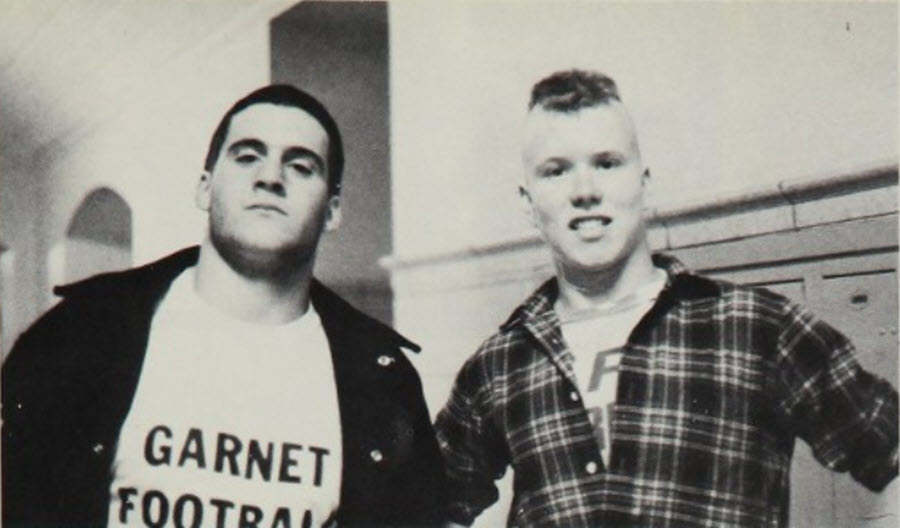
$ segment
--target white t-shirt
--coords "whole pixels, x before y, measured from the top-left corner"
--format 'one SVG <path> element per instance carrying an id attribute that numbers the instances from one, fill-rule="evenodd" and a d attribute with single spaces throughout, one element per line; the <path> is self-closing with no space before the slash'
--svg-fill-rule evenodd
<path id="1" fill-rule="evenodd" d="M 194 268 L 189 268 L 175 280 L 154 315 L 137 391 L 119 437 L 110 492 L 109 526 L 304 526 L 321 526 L 337 510 L 341 485 L 342 453 L 339 409 L 330 349 L 318 315 L 312 307 L 299 319 L 282 325 L 257 324 L 239 320 L 206 303 L 194 290 Z"/>
<path id="2" fill-rule="evenodd" d="M 658 269 L 652 280 L 643 285 L 632 294 L 622 299 L 561 319 L 561 329 L 564 341 L 574 357 L 574 370 L 580 394 L 595 431 L 603 460 L 609 461 L 612 408 L 616 400 L 619 366 L 628 337 L 641 318 L 650 310 L 666 281 L 666 273 Z"/>

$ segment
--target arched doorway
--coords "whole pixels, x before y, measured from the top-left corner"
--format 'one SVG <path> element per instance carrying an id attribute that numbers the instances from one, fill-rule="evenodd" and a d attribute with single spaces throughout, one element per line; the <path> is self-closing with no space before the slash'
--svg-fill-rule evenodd
<path id="1" fill-rule="evenodd" d="M 121 196 L 109 188 L 99 188 L 87 195 L 74 214 L 66 232 L 65 255 L 65 282 L 72 282 L 102 272 L 126 268 L 132 264 L 132 220 L 131 209 Z"/>

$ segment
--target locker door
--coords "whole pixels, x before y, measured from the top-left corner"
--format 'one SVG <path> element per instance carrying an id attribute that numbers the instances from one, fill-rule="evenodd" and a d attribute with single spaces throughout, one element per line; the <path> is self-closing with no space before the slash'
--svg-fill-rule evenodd
<path id="1" fill-rule="evenodd" d="M 823 277 L 822 288 L 814 300 L 810 298 L 811 307 L 826 320 L 850 338 L 856 347 L 858 359 L 864 368 L 890 381 L 895 388 L 898 384 L 898 328 L 897 277 L 894 269 L 881 272 L 827 276 Z M 835 527 L 864 527 L 897 526 L 898 515 L 896 498 L 893 493 L 875 494 L 865 489 L 846 474 L 834 474 Z"/>

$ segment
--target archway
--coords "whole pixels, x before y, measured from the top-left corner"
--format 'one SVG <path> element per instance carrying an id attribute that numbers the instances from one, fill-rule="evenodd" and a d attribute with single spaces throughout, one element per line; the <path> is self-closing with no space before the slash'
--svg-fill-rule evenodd
<path id="1" fill-rule="evenodd" d="M 132 220 L 131 209 L 121 196 L 109 188 L 99 188 L 87 195 L 74 214 L 66 232 L 65 255 L 65 282 L 72 282 L 102 272 L 126 268 L 132 264 Z"/>

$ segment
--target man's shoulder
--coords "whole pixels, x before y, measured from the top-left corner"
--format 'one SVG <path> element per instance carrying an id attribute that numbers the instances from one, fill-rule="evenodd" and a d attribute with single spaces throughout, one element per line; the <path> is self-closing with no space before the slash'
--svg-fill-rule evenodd
<path id="1" fill-rule="evenodd" d="M 179 274 L 186 268 L 196 264 L 199 253 L 199 248 L 195 246 L 183 249 L 154 261 L 130 269 L 102 273 L 74 282 L 54 287 L 53 292 L 64 299 L 95 298 L 132 296 L 139 292 L 146 291 L 151 292 L 157 289 L 164 289 Z"/>
<path id="2" fill-rule="evenodd" d="M 652 258 L 655 266 L 665 270 L 668 275 L 666 287 L 677 301 L 696 302 L 702 305 L 709 303 L 727 306 L 739 305 L 749 303 L 754 303 L 762 307 L 780 310 L 791 303 L 789 299 L 767 288 L 763 285 L 743 284 L 722 278 L 694 272 L 673 255 L 662 253 L 655 253 Z"/>
<path id="3" fill-rule="evenodd" d="M 196 261 L 197 248 L 189 248 L 147 264 L 125 270 L 98 274 L 76 282 L 55 287 L 53 292 L 63 298 L 43 314 L 25 330 L 17 340 L 15 349 L 26 347 L 51 354 L 58 349 L 58 343 L 68 343 L 73 346 L 98 334 L 105 335 L 122 329 L 122 324 L 149 310 L 154 300 L 164 292 L 168 285 L 182 270 Z"/>
<path id="4" fill-rule="evenodd" d="M 549 315 L 558 293 L 558 283 L 555 277 L 545 281 L 518 305 L 495 331 L 484 340 L 470 359 L 472 363 L 485 362 L 492 362 L 499 356 L 505 355 L 522 346 L 530 346 L 531 341 L 529 336 L 533 331 L 544 332 L 551 331 L 552 319 Z"/>
<path id="5" fill-rule="evenodd" d="M 499 337 L 507 334 L 521 331 L 526 323 L 544 317 L 553 310 L 553 306 L 559 294 L 558 278 L 552 277 L 546 280 L 518 305 L 501 325 L 497 331 L 492 337 Z"/>
<path id="6" fill-rule="evenodd" d="M 495 356 L 505 354 L 527 343 L 527 331 L 521 324 L 509 326 L 504 326 L 500 328 L 492 334 L 480 344 L 473 357 L 482 360 L 489 360 Z"/>
<path id="7" fill-rule="evenodd" d="M 390 326 L 361 311 L 335 292 L 314 278 L 310 287 L 310 298 L 326 329 L 330 328 L 346 335 L 355 335 L 384 344 L 417 352 L 421 350 L 419 346 L 402 335 Z"/>
<path id="8" fill-rule="evenodd" d="M 722 328 L 734 325 L 742 327 L 760 343 L 774 343 L 780 335 L 789 330 L 821 323 L 808 308 L 777 292 L 757 284 L 743 284 L 724 279 L 687 273 L 677 276 L 670 285 L 674 307 L 671 315 L 679 322 L 690 326 L 713 325 Z"/>
<path id="9" fill-rule="evenodd" d="M 681 301 L 709 303 L 730 309 L 749 309 L 755 311 L 764 311 L 773 313 L 781 313 L 796 306 L 794 302 L 783 295 L 768 288 L 764 285 L 750 284 L 743 284 L 720 278 L 688 273 L 683 273 L 674 277 L 670 285 L 676 298 Z"/>
<path id="10" fill-rule="evenodd" d="M 196 262 L 197 248 L 188 248 L 144 265 L 124 270 L 102 273 L 71 283 L 54 287 L 53 292 L 63 299 L 45 313 L 26 330 L 26 334 L 51 330 L 60 330 L 65 327 L 78 326 L 84 322 L 96 319 L 99 312 L 108 312 L 113 315 L 119 314 L 140 302 L 149 301 L 162 294 L 174 278 L 187 267 Z"/>

